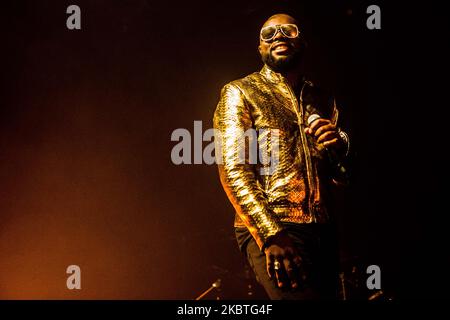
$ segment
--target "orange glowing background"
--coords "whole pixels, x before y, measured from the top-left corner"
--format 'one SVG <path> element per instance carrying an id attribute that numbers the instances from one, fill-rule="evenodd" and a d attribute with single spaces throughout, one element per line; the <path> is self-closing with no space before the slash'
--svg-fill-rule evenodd
<path id="1" fill-rule="evenodd" d="M 211 120 L 221 87 L 227 82 L 258 70 L 261 64 L 256 50 L 259 26 L 275 9 L 272 1 L 218 1 L 213 4 L 191 1 L 183 3 L 139 0 L 119 1 L 75 1 L 82 11 L 82 31 L 69 31 L 66 27 L 66 8 L 73 2 L 54 0 L 20 0 L 7 2 L 2 10 L 2 75 L 0 115 L 0 299 L 193 299 L 221 277 L 224 298 L 246 298 L 250 279 L 233 236 L 233 210 L 221 187 L 215 167 L 206 165 L 176 166 L 170 160 L 172 130 L 179 127 L 193 131 L 193 120 L 202 120 L 204 130 L 212 126 Z M 310 20 L 304 20 L 310 51 L 306 68 L 313 78 L 333 89 L 346 112 L 342 113 L 353 136 L 352 145 L 358 150 L 355 184 L 338 196 L 343 266 L 351 265 L 354 257 L 361 263 L 382 265 L 384 283 L 407 296 L 415 294 L 410 279 L 415 277 L 410 265 L 439 274 L 433 267 L 445 265 L 426 262 L 444 255 L 434 246 L 442 240 L 435 224 L 423 218 L 428 206 L 421 206 L 410 199 L 427 199 L 423 186 L 432 185 L 442 175 L 418 176 L 414 159 L 427 161 L 428 157 L 418 155 L 414 144 L 401 144 L 392 138 L 395 116 L 403 113 L 400 106 L 411 106 L 417 100 L 408 101 L 409 93 L 427 91 L 403 80 L 415 58 L 400 49 L 401 43 L 413 43 L 413 34 L 401 32 L 401 42 L 396 32 L 387 40 L 388 31 L 370 33 L 365 27 L 365 5 L 354 1 L 281 1 L 284 6 L 304 13 Z M 81 290 L 68 290 L 66 268 L 73 264 L 81 266 Z M 386 27 L 395 25 L 394 13 L 388 10 L 384 16 Z M 393 159 L 399 145 L 404 159 Z M 254 297 L 266 297 L 260 290 L 254 289 Z M 380 106 L 391 113 L 378 113 Z M 401 16 L 403 5 L 395 13 Z"/>

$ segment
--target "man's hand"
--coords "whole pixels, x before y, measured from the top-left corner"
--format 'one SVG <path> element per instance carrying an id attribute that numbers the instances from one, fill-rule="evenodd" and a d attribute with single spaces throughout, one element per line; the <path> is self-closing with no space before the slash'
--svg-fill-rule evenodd
<path id="1" fill-rule="evenodd" d="M 312 123 L 309 127 L 305 129 L 305 133 L 312 135 L 316 138 L 316 142 L 323 145 L 324 147 L 328 148 L 330 147 L 336 150 L 340 150 L 345 146 L 345 142 L 341 138 L 335 125 L 331 123 L 331 121 L 327 119 L 320 118 L 312 122 Z"/>
<path id="2" fill-rule="evenodd" d="M 297 288 L 299 285 L 299 281 L 302 280 L 300 271 L 302 260 L 297 251 L 291 238 L 286 234 L 278 234 L 271 239 L 270 244 L 265 250 L 266 260 L 266 265 L 268 274 L 271 279 L 275 278 L 279 287 L 286 287 Z"/>

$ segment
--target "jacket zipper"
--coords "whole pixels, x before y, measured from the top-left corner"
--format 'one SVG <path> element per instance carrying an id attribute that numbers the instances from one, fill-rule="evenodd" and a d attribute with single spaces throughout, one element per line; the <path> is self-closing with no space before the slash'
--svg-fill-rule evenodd
<path id="1" fill-rule="evenodd" d="M 289 84 L 286 84 L 291 96 L 294 105 L 293 105 L 297 116 L 299 129 L 302 142 L 302 147 L 304 155 L 308 185 L 308 192 L 307 196 L 308 206 L 309 212 L 315 222 L 317 222 L 315 214 L 313 210 L 312 204 L 314 195 L 314 184 L 312 174 L 312 164 L 311 157 L 306 136 L 304 129 L 304 125 L 303 116 L 304 112 L 303 108 L 302 97 L 303 89 L 306 83 L 303 83 L 302 88 L 300 92 L 300 104 L 298 101 Z"/>

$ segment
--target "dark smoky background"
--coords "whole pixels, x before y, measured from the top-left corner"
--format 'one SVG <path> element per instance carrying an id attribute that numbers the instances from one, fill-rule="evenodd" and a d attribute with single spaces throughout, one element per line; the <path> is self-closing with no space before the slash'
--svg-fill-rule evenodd
<path id="1" fill-rule="evenodd" d="M 131 0 L 17 1 L 2 3 L 1 20 L 0 191 L 0 299 L 193 299 L 220 277 L 223 289 L 206 296 L 213 300 L 217 294 L 228 299 L 265 298 L 264 293 L 255 284 L 233 239 L 233 210 L 221 187 L 215 165 L 174 165 L 171 160 L 173 130 L 184 127 L 193 133 L 194 120 L 201 120 L 205 130 L 212 127 L 212 116 L 223 84 L 262 68 L 257 49 L 259 27 L 269 15 L 280 11 L 297 14 L 309 46 L 304 68 L 311 79 L 335 93 L 342 110 L 343 125 L 351 134 L 354 153 L 353 185 L 336 193 L 342 269 L 354 298 L 365 299 L 371 294 L 354 289 L 354 281 L 366 282 L 365 267 L 374 264 L 381 268 L 383 290 L 389 298 L 415 298 L 448 297 L 446 274 L 449 266 L 446 233 L 444 181 L 449 170 L 440 169 L 448 162 L 445 112 L 448 105 L 445 75 L 447 71 L 448 20 L 437 5 L 416 6 L 407 2 L 394 4 L 350 1 L 157 1 Z M 72 264 L 81 266 L 82 291 L 66 289 L 66 267 Z M 368 30 L 366 7 L 378 3 L 382 13 L 382 30 Z M 66 8 L 73 3 L 81 7 L 81 31 L 68 31 Z"/>

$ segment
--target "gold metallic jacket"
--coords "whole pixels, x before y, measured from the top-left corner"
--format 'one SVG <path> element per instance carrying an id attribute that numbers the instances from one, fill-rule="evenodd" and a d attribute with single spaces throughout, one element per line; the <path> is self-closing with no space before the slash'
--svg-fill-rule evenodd
<path id="1" fill-rule="evenodd" d="M 319 90 L 310 82 L 302 80 L 299 92 L 294 92 L 283 76 L 264 65 L 261 71 L 225 85 L 221 92 L 221 97 L 214 114 L 214 129 L 220 130 L 221 142 L 216 153 L 223 159 L 219 165 L 219 175 L 223 186 L 236 211 L 235 227 L 247 227 L 261 249 L 269 238 L 283 230 L 282 222 L 303 223 L 325 223 L 330 220 L 325 204 L 327 200 L 327 189 L 332 181 L 334 169 L 328 155 L 315 142 L 313 137 L 305 134 L 305 124 L 310 114 L 317 114 L 337 124 L 338 112 L 334 99 L 321 94 Z M 274 171 L 270 174 L 261 174 L 260 168 L 268 165 L 249 163 L 248 158 L 243 162 L 238 160 L 240 134 L 251 128 L 257 130 L 266 129 L 277 129 L 278 150 L 271 149 L 270 139 L 265 139 L 266 146 L 271 153 L 277 152 L 278 162 Z M 259 144 L 263 137 L 257 136 Z"/>

